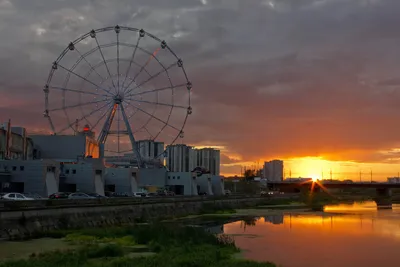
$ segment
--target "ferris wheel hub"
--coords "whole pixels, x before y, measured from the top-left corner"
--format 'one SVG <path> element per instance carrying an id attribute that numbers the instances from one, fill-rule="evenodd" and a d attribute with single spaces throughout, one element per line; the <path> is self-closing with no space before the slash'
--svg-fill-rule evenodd
<path id="1" fill-rule="evenodd" d="M 119 95 L 114 96 L 113 101 L 114 99 L 114 103 L 119 105 L 120 104 L 123 102 L 123 97 L 122 96 L 118 94 Z"/>

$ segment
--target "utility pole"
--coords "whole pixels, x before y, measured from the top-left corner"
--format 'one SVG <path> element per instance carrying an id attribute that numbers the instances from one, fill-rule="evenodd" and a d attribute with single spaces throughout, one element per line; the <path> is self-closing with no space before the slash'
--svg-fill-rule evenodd
<path id="1" fill-rule="evenodd" d="M 332 170 L 330 168 L 330 179 L 332 182 Z"/>
<path id="2" fill-rule="evenodd" d="M 372 184 L 372 169 L 370 172 L 370 180 Z"/>
<path id="3" fill-rule="evenodd" d="M 359 178 L 361 184 L 362 179 L 362 175 L 360 170 L 359 173 Z"/>
<path id="4" fill-rule="evenodd" d="M 321 178 L 323 181 L 324 178 L 324 174 L 322 170 L 321 172 Z"/>

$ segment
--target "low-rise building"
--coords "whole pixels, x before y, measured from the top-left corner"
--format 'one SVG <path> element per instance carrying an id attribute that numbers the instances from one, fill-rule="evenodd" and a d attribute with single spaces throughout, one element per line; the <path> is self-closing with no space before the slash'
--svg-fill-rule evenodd
<path id="1" fill-rule="evenodd" d="M 387 180 L 388 183 L 400 183 L 400 177 L 388 177 Z"/>

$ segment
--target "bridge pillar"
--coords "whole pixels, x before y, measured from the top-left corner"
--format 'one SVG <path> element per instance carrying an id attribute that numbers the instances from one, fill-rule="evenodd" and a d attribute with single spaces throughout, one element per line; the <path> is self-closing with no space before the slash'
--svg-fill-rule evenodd
<path id="1" fill-rule="evenodd" d="M 390 188 L 376 188 L 376 196 L 374 199 L 375 203 L 376 202 L 378 210 L 379 209 L 392 209 L 392 202 L 391 195 L 392 197 L 392 192 Z"/>

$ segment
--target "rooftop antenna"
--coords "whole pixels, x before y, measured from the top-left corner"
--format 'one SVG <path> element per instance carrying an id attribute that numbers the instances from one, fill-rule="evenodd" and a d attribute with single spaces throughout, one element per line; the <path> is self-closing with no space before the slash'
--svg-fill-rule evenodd
<path id="1" fill-rule="evenodd" d="M 332 170 L 330 168 L 330 179 L 332 182 Z"/>
<path id="2" fill-rule="evenodd" d="M 361 183 L 362 180 L 362 174 L 360 170 L 359 175 L 359 179 Z"/>

